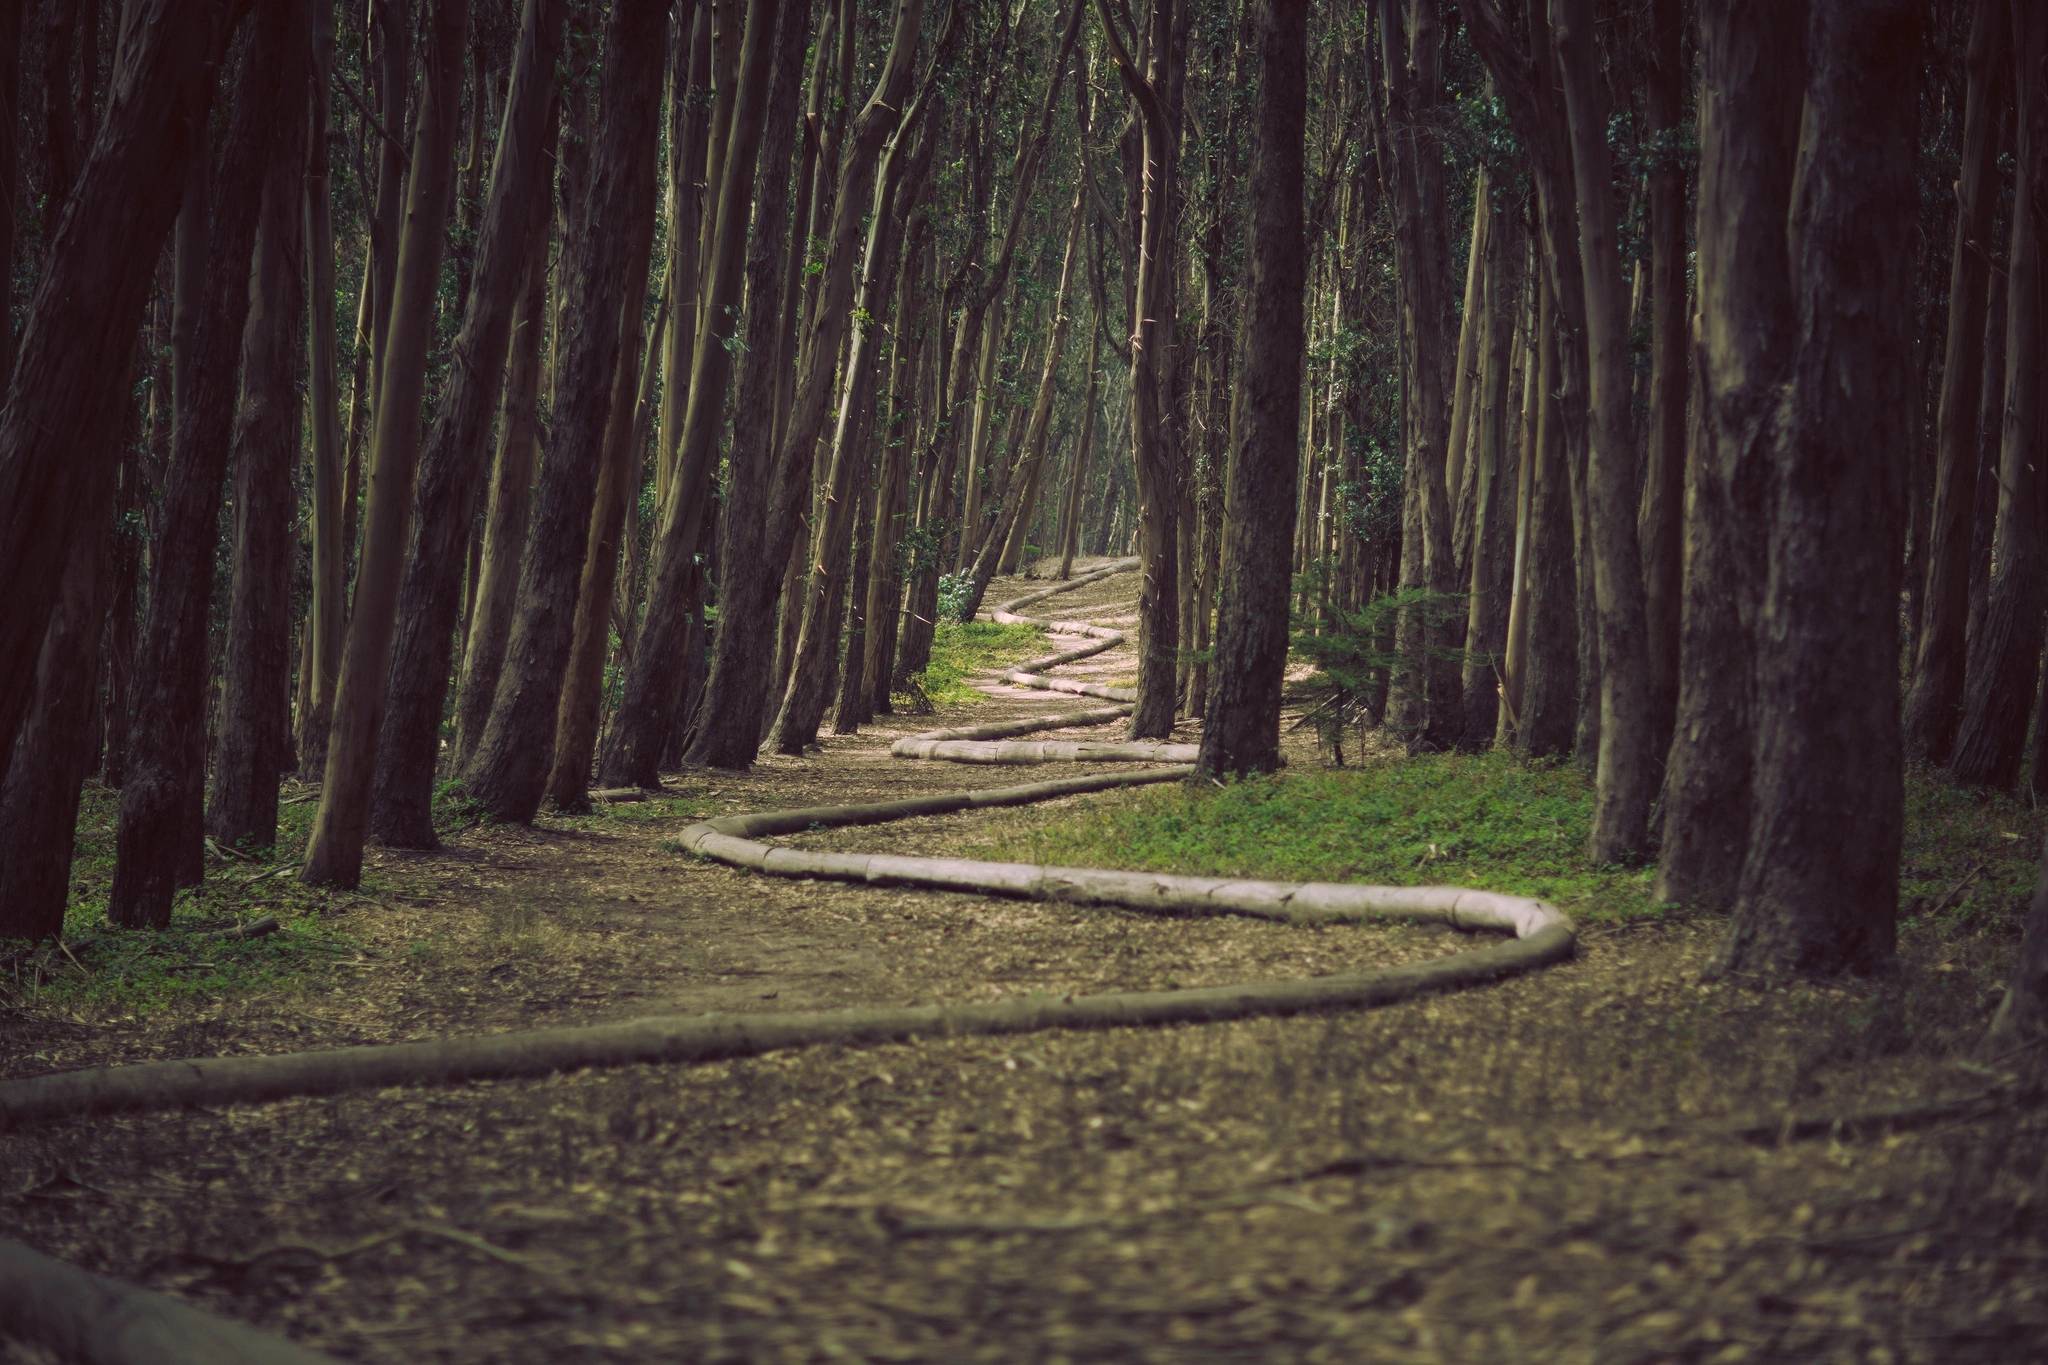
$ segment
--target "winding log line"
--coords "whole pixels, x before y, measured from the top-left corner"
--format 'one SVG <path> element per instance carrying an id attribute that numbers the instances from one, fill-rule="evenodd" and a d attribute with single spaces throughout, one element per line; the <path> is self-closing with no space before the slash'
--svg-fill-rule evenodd
<path id="1" fill-rule="evenodd" d="M 1424 963 L 1310 979 L 967 1004 L 726 1015 L 665 1016 L 465 1038 L 248 1057 L 218 1057 L 87 1068 L 0 1083 L 0 1129 L 35 1121 L 181 1105 L 253 1102 L 388 1086 L 544 1075 L 564 1070 L 649 1062 L 701 1062 L 818 1045 L 866 1045 L 922 1038 L 1201 1022 L 1336 1008 L 1366 1008 L 1518 974 L 1570 956 L 1575 931 L 1561 912 L 1537 900 L 1448 887 L 1401 888 L 1197 877 L 942 858 L 789 849 L 763 841 L 781 835 L 1041 801 L 1075 794 L 1184 779 L 1192 768 L 1179 763 L 1013 786 L 865 804 L 730 815 L 692 825 L 681 834 L 682 846 L 700 856 L 771 875 L 929 888 L 1174 914 L 1232 914 L 1303 925 L 1396 919 L 1508 934 L 1508 940 Z M 1011 736 L 1114 719 L 1129 712 L 1130 692 L 1045 676 L 1046 669 L 1115 647 L 1122 633 L 1085 623 L 1033 621 L 1017 609 L 1136 567 L 1131 559 L 1004 605 L 994 615 L 1090 641 L 1003 675 L 1025 686 L 1105 697 L 1121 705 L 918 735 L 896 746 L 906 756 L 985 762 L 1024 762 Z M 1060 741 L 1026 746 L 1045 758 L 1192 758 L 1188 745 L 1089 745 Z"/>

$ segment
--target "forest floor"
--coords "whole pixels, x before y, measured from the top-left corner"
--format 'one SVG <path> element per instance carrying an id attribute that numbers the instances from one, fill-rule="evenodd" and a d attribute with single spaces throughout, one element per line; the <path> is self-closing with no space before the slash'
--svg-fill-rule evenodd
<path id="1" fill-rule="evenodd" d="M 2048 1113 L 1992 1098 L 1900 1132 L 1787 1138 L 1744 1128 L 1985 1091 L 2033 1058 L 1983 1059 L 1973 1051 L 2010 960 L 2039 817 L 2011 804 L 1955 798 L 1912 875 L 1942 891 L 1916 899 L 1889 979 L 1767 991 L 1698 980 L 1720 924 L 1651 908 L 1640 871 L 1523 868 L 1581 922 L 1575 960 L 1507 983 L 1355 1014 L 805 1051 L 688 1067 L 661 1066 L 46 1124 L 0 1135 L 0 1229 L 56 1256 L 361 1361 L 927 1360 L 2012 1361 L 2048 1356 Z M 986 700 L 824 741 L 822 755 L 671 778 L 661 799 L 518 827 L 464 827 L 434 854 L 375 851 L 363 893 L 312 898 L 264 864 L 225 860 L 196 914 L 279 912 L 287 933 L 150 966 L 146 948 L 16 953 L 0 978 L 0 1077 L 117 1061 L 419 1039 L 652 1014 L 921 1003 L 1311 975 L 1458 951 L 1459 935 L 1416 928 L 1301 928 L 763 878 L 675 852 L 673 836 L 704 815 L 1010 784 L 1044 774 L 889 759 L 892 740 L 937 725 L 1055 712 L 1073 702 L 985 682 Z M 1251 862 L 1316 861 L 1247 815 L 1196 829 L 1197 795 L 1158 789 L 801 837 L 836 847 L 986 856 L 1104 845 L 1201 861 L 1237 837 Z M 1302 732 L 1272 793 L 1372 792 L 1387 847 L 1338 869 L 1367 880 L 1382 854 L 1418 878 L 1485 884 L 1486 847 L 1402 822 L 1460 780 L 1542 816 L 1561 849 L 1576 846 L 1570 770 L 1426 768 L 1383 753 L 1334 774 Z M 1062 617 L 1131 624 L 1136 581 L 1125 575 L 1055 600 Z M 1124 647 L 1066 671 L 1121 682 L 1136 664 Z"/>

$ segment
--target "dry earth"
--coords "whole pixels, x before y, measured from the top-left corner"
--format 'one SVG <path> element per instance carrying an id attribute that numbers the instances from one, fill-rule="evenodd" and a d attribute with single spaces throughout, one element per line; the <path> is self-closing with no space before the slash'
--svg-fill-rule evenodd
<path id="1" fill-rule="evenodd" d="M 0 1227 L 45 1251 L 360 1361 L 924 1360 L 2001 1361 L 2048 1359 L 2048 1127 L 2036 1110 L 1992 1101 L 1901 1132 L 1755 1140 L 1731 1125 L 1985 1090 L 1987 1072 L 1967 1058 L 2004 950 L 1907 945 L 1899 977 L 1876 985 L 1763 993 L 1696 983 L 1717 925 L 1683 922 L 1587 930 L 1576 961 L 1525 979 L 1363 1014 L 803 1052 L 689 1068 L 657 1067 L 42 1125 L 0 1136 Z M 888 743 L 936 722 L 899 716 L 802 760 L 769 758 L 748 774 L 672 778 L 676 814 L 470 830 L 433 855 L 374 853 L 381 897 L 347 912 L 363 951 L 306 992 L 126 1016 L 0 1013 L 0 1075 L 100 1062 L 414 1039 L 655 1013 L 924 1002 L 1313 974 L 1459 949 L 1457 936 L 1418 929 L 1301 929 L 767 879 L 693 860 L 662 844 L 701 815 L 999 785 L 1014 771 L 889 760 Z M 818 835 L 836 846 L 947 853 L 998 812 Z M 1060 616 L 1129 623 L 1135 585 L 1121 577 L 1057 600 Z M 1073 703 L 998 686 L 973 720 L 1037 714 Z M 1073 667 L 1106 681 L 1130 677 L 1135 657 L 1125 648 Z"/>

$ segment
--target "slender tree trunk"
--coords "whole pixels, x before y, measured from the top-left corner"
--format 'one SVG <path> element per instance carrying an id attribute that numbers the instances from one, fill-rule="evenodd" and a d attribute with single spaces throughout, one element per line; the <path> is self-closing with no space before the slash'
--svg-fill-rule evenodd
<path id="1" fill-rule="evenodd" d="M 1645 104 L 1652 135 L 1662 141 L 1649 177 L 1649 222 L 1651 237 L 1651 371 L 1649 379 L 1648 445 L 1638 522 L 1644 586 L 1650 697 L 1651 752 L 1661 761 L 1669 747 L 1675 721 L 1679 681 L 1683 537 L 1683 497 L 1688 428 L 1687 318 L 1685 170 L 1672 146 L 1682 134 L 1683 94 L 1689 73 L 1682 63 L 1683 0 L 1653 0 L 1650 10 L 1650 56 Z"/>
<path id="2" fill-rule="evenodd" d="M 368 303 L 368 367 L 365 381 L 357 386 L 358 394 L 368 392 L 367 421 L 377 422 L 399 260 L 408 187 L 407 107 L 411 81 L 407 67 L 413 29 L 413 0 L 371 0 L 367 32 L 370 54 L 367 71 L 383 131 L 376 141 L 380 160 L 370 226 L 370 249 L 365 262 L 365 286 Z"/>
<path id="3" fill-rule="evenodd" d="M 613 597 L 629 503 L 638 499 L 643 431 L 637 419 L 638 375 L 647 333 L 644 308 L 652 244 L 652 219 L 629 219 L 622 230 L 627 256 L 626 293 L 621 315 L 619 353 L 614 371 L 612 395 L 567 668 L 555 725 L 553 760 L 545 788 L 556 808 L 571 812 L 589 809 L 587 791 L 601 718 L 604 663 L 612 635 Z M 630 632 L 621 630 L 621 640 L 631 640 Z"/>
<path id="4" fill-rule="evenodd" d="M 1214 671 L 1198 759 L 1198 771 L 1212 776 L 1273 771 L 1279 764 L 1279 714 L 1288 638 L 1289 554 L 1293 539 L 1301 405 L 1305 263 L 1303 220 L 1303 136 L 1306 108 L 1306 7 L 1283 0 L 1264 0 L 1254 9 L 1261 78 L 1255 120 L 1248 324 L 1259 343 L 1246 354 L 1244 438 L 1230 461 Z"/>
<path id="5" fill-rule="evenodd" d="M 552 168 L 554 78 L 563 40 L 563 0 L 525 0 L 508 95 L 474 260 L 474 277 L 454 347 L 451 374 L 420 456 L 405 568 L 396 588 L 395 629 L 384 687 L 384 713 L 376 737 L 368 829 L 381 843 L 396 847 L 434 848 L 432 801 L 454 647 L 464 545 L 470 534 L 492 418 L 498 409 L 515 311 L 532 262 L 545 248 L 545 187 Z M 506 597 L 503 566 L 494 561 L 492 593 Z M 529 476 L 513 470 L 521 487 L 504 495 L 523 503 Z M 498 601 L 486 608 L 508 614 L 510 602 Z M 530 472 L 531 432 L 522 441 Z"/>
<path id="6" fill-rule="evenodd" d="M 908 266 L 899 273 L 895 313 L 897 328 L 892 353 L 887 417 L 884 432 L 884 460 L 874 522 L 861 673 L 862 700 L 854 712 L 863 722 L 876 714 L 889 714 L 892 708 L 889 674 L 897 636 L 898 606 L 903 594 L 906 534 L 910 528 L 909 475 L 919 425 L 912 417 L 924 360 L 935 327 L 931 308 L 922 306 L 921 290 L 927 278 L 931 238 L 929 217 L 921 211 L 906 215 L 909 225 Z"/>
<path id="7" fill-rule="evenodd" d="M 1905 713 L 1905 743 L 1910 756 L 1938 763 L 1947 760 L 1960 718 L 1967 652 L 1971 546 L 1979 457 L 1978 443 L 1991 232 L 1997 205 L 1996 162 L 2000 149 L 2004 88 L 2010 75 L 2005 50 L 2010 7 L 2004 0 L 1978 0 L 1971 30 L 1961 164 L 1948 288 L 1948 318 L 1937 422 L 1937 461 L 1921 625 Z"/>
<path id="8" fill-rule="evenodd" d="M 312 72 L 309 145 L 304 204 L 307 265 L 309 391 L 312 464 L 312 587 L 306 627 L 307 648 L 301 690 L 305 703 L 298 718 L 297 753 L 301 775 L 310 778 L 323 773 L 334 691 L 338 679 L 347 612 L 345 548 L 342 536 L 343 457 L 339 414 L 335 300 L 335 251 L 332 219 L 329 134 L 334 39 L 330 9 L 318 3 L 312 5 Z"/>
<path id="9" fill-rule="evenodd" d="M 291 528 L 294 510 L 292 475 L 300 450 L 300 401 L 295 381 L 305 320 L 304 175 L 310 105 L 301 97 L 311 66 L 310 5 L 303 0 L 280 0 L 291 21 L 277 57 L 286 67 L 272 160 L 262 191 L 251 295 L 241 346 L 241 400 L 234 419 L 234 550 L 220 723 L 207 818 L 209 833 L 229 847 L 267 848 L 275 842 L 278 785 L 289 756 Z"/>
<path id="10" fill-rule="evenodd" d="M 19 118 L 22 21 L 26 0 L 0 0 L 0 394 L 4 392 L 14 367 L 16 349 L 13 322 L 15 294 L 14 284 L 21 185 L 17 132 Z"/>
<path id="11" fill-rule="evenodd" d="M 1591 0 L 1550 0 L 1553 33 L 1570 113 L 1586 301 L 1592 428 L 1587 477 L 1599 635 L 1600 679 L 1600 743 L 1590 855 L 1599 862 L 1634 862 L 1650 850 L 1649 816 L 1661 774 L 1663 752 L 1652 694 L 1642 562 L 1636 531 L 1635 451 L 1630 410 L 1631 367 L 1628 353 L 1626 301 L 1622 292 L 1606 137 L 1607 103 L 1598 68 Z"/>
<path id="12" fill-rule="evenodd" d="M 1521 244 L 1513 235 L 1513 223 L 1503 214 L 1490 228 L 1484 274 L 1486 329 L 1471 401 L 1473 455 L 1468 463 L 1471 512 L 1468 589 L 1463 668 L 1463 713 L 1459 748 L 1475 751 L 1489 747 L 1496 733 L 1507 636 L 1515 537 L 1514 514 L 1517 462 L 1509 399 L 1512 341 L 1518 309 L 1511 278 L 1521 263 Z"/>
<path id="13" fill-rule="evenodd" d="M 1892 960 L 1903 818 L 1902 761 L 1897 680 L 1906 459 L 1899 437 L 1914 425 L 1912 275 L 1895 267 L 1911 252 L 1917 214 L 1914 168 L 1923 7 L 1917 0 L 1813 0 L 1805 110 L 1788 233 L 1798 330 L 1786 419 L 1771 466 L 1768 565 L 1758 637 L 1756 740 L 1749 847 L 1733 923 L 1715 963 L 1720 972 L 1770 974 L 1879 970 Z M 2024 6 L 2020 45 L 2031 88 L 2047 48 L 2048 18 Z"/>
<path id="14" fill-rule="evenodd" d="M 1538 345 L 1536 395 L 1539 406 L 1534 437 L 1530 528 L 1525 565 L 1527 661 L 1516 728 L 1516 748 L 1533 757 L 1557 757 L 1571 752 L 1577 708 L 1579 654 L 1570 480 L 1561 394 L 1561 342 L 1555 324 L 1555 292 L 1549 280 L 1542 280 L 1537 327 Z"/>
<path id="15" fill-rule="evenodd" d="M 599 772 L 604 784 L 656 787 L 662 752 L 679 726 L 689 629 L 701 591 L 702 569 L 697 560 L 706 525 L 712 478 L 717 466 L 717 442 L 733 365 L 733 351 L 726 345 L 739 304 L 747 225 L 764 126 L 778 13 L 776 0 L 759 0 L 749 14 L 742 55 L 738 99 L 707 230 L 713 231 L 703 315 L 711 322 L 698 333 L 676 474 L 662 511 L 645 613 L 626 673 L 621 703 L 600 751 Z M 727 628 L 722 604 L 720 634 Z"/>
<path id="16" fill-rule="evenodd" d="M 116 870 L 108 909 L 113 923 L 126 927 L 161 927 L 169 922 L 173 890 L 199 881 L 206 718 L 207 632 L 224 472 L 237 394 L 236 361 L 250 301 L 249 268 L 263 185 L 283 107 L 283 46 L 291 29 L 286 5 L 264 11 L 243 48 L 236 100 L 210 202 L 206 250 L 209 270 L 188 372 L 177 379 L 177 421 L 142 647 L 133 748 L 118 821 Z"/>
<path id="17" fill-rule="evenodd" d="M 463 778 L 470 796 L 498 819 L 530 821 L 543 796 L 569 649 L 619 344 L 619 315 L 629 288 L 625 242 L 599 225 L 625 223 L 652 212 L 666 0 L 620 0 L 608 25 L 600 137 L 586 215 L 592 229 L 584 233 L 568 272 L 566 294 L 577 303 L 570 317 L 552 442 L 541 472 L 522 570 L 519 609 L 485 730 Z M 691 404 L 697 405 L 699 385 L 693 378 Z M 636 646 L 636 667 L 647 652 Z"/>
<path id="18" fill-rule="evenodd" d="M 1963 784 L 2012 789 L 2018 781 L 2040 664 L 2044 602 L 2048 597 L 2048 507 L 2048 479 L 2040 468 L 2042 409 L 2039 378 L 2044 361 L 2043 252 L 2048 216 L 2038 198 L 2048 190 L 2048 77 L 2040 68 L 2048 49 L 2048 15 L 2018 4 L 2013 15 L 2016 61 L 2015 103 L 2019 113 L 2013 227 L 2007 277 L 2008 318 L 1998 520 L 1986 610 L 1969 647 L 1963 715 L 1951 762 L 1951 776 Z"/>
<path id="19" fill-rule="evenodd" d="M 1078 552 L 1081 527 L 1081 500 L 1088 476 L 1088 463 L 1093 447 L 1099 384 L 1101 332 L 1100 320 L 1091 316 L 1089 348 L 1084 391 L 1081 406 L 1081 428 L 1070 463 L 1059 548 L 1062 562 L 1057 577 L 1064 582 L 1071 577 L 1074 560 Z"/>
<path id="20" fill-rule="evenodd" d="M 492 470 L 477 602 L 466 639 L 456 713 L 457 732 L 453 769 L 466 768 L 487 721 L 515 615 L 528 516 L 540 444 L 539 401 L 542 339 L 545 333 L 548 298 L 544 245 L 550 218 L 541 199 L 529 225 L 532 247 L 511 340 L 497 453 Z"/>
<path id="21" fill-rule="evenodd" d="M 399 245 L 373 410 L 375 425 L 364 537 L 332 718 L 322 793 L 301 875 L 305 882 L 353 887 L 359 882 L 394 641 L 404 550 L 421 444 L 419 416 L 453 184 L 453 147 L 457 132 L 468 0 L 445 0 L 434 7 L 423 95 L 413 140 L 404 233 Z M 436 566 L 452 578 L 449 565 Z"/>
<path id="22" fill-rule="evenodd" d="M 1656 895 L 1659 899 L 1720 910 L 1734 905 L 1750 833 L 1756 636 L 1765 556 L 1765 487 L 1771 458 L 1780 445 L 1781 393 L 1793 343 L 1791 277 L 1784 225 L 1792 188 L 1804 80 L 1806 28 L 1803 4 L 1751 9 L 1732 0 L 1710 0 L 1702 6 L 1701 166 L 1698 208 L 1699 354 L 1704 437 L 1689 457 L 1679 711 L 1664 791 L 1664 826 Z"/>
<path id="23" fill-rule="evenodd" d="M 674 51 L 670 69 L 671 95 L 667 289 L 670 300 L 670 320 L 663 352 L 663 381 L 656 463 L 656 507 L 664 506 L 685 419 L 694 340 L 703 321 L 699 311 L 699 287 L 703 271 L 700 243 L 705 215 L 705 172 L 710 130 L 710 31 L 714 4 L 692 3 L 679 10 L 672 20 Z"/>

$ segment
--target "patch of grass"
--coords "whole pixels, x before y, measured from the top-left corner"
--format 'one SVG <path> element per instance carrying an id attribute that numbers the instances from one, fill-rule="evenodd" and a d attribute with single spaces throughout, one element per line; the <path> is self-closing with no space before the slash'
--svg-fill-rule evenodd
<path id="1" fill-rule="evenodd" d="M 969 674 L 1010 665 L 1047 653 L 1045 630 L 1035 626 L 942 620 L 937 624 L 929 663 L 917 681 L 924 694 L 934 707 L 970 704 L 986 699 L 987 694 L 967 683 Z M 901 697 L 907 707 L 914 702 L 907 694 Z"/>
<path id="2" fill-rule="evenodd" d="M 336 955 L 356 952 L 357 941 L 333 912 L 379 888 L 368 876 L 358 894 L 308 887 L 296 877 L 318 806 L 315 800 L 280 806 L 276 845 L 225 858 L 208 851 L 203 885 L 178 893 L 167 930 L 127 932 L 107 923 L 107 906 L 114 872 L 119 791 L 88 783 L 81 797 L 70 892 L 61 943 L 11 944 L 0 955 L 0 1001 L 68 1008 L 118 1009 L 141 1014 L 174 1002 L 292 991 L 324 975 Z M 226 939 L 205 933 L 265 916 L 277 919 L 279 931 L 254 939 Z"/>
<path id="3" fill-rule="evenodd" d="M 1498 751 L 1479 755 L 1430 755 L 1345 770 L 1294 771 L 1217 788 L 1165 786 L 1118 793 L 1113 800 L 1019 814 L 969 856 L 1193 874 L 1404 885 L 1453 884 L 1539 897 L 1587 921 L 1658 917 L 1670 909 L 1651 900 L 1655 869 L 1593 864 L 1585 854 L 1594 801 L 1591 785 L 1577 767 L 1532 764 Z M 2000 923 L 2031 892 L 2039 819 L 2010 799 L 1959 790 L 1918 771 L 1908 775 L 1901 917 L 1938 916 L 1958 924 L 1995 919 Z"/>

